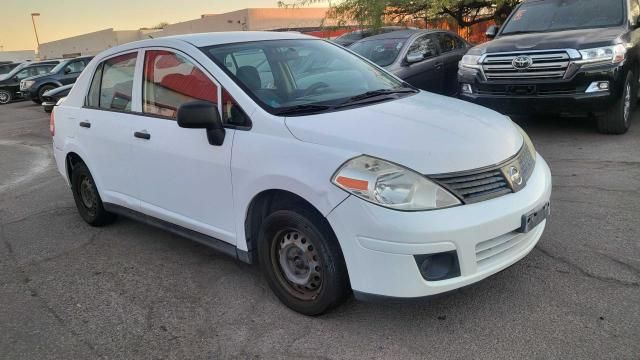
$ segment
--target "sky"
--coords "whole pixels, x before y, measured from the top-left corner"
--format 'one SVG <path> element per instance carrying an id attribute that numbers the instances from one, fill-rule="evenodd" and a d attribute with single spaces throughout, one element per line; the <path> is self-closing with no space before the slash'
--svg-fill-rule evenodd
<path id="1" fill-rule="evenodd" d="M 30 13 L 40 13 L 41 17 L 36 17 L 36 24 L 41 44 L 47 42 L 90 32 L 111 28 L 118 30 L 134 30 L 143 27 L 150 27 L 162 22 L 174 23 L 199 18 L 201 14 L 221 13 L 251 7 L 277 7 L 277 0 L 106 0 L 0 0 L 0 23 L 2 27 L 0 34 L 0 51 L 31 50 L 37 48 Z"/>

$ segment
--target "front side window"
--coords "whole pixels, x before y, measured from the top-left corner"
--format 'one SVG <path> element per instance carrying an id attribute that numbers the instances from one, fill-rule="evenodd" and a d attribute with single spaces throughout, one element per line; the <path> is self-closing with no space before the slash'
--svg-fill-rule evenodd
<path id="1" fill-rule="evenodd" d="M 415 40 L 414 42 L 410 47 L 407 53 L 409 55 L 413 55 L 417 54 L 421 55 L 426 59 L 436 56 L 438 53 L 437 47 L 433 35 L 423 35 Z"/>
<path id="2" fill-rule="evenodd" d="M 624 0 L 548 0 L 527 2 L 518 7 L 504 26 L 501 35 L 537 32 L 545 32 L 588 28 L 609 27 L 622 25 L 624 20 Z"/>
<path id="3" fill-rule="evenodd" d="M 121 111 L 131 111 L 133 88 L 133 83 L 136 64 L 137 53 L 134 52 L 108 59 L 102 65 L 101 69 L 97 69 L 102 73 L 97 75 L 101 75 L 101 79 L 99 95 L 99 102 L 98 107 L 103 109 Z"/>
<path id="4" fill-rule="evenodd" d="M 65 73 L 68 74 L 75 74 L 80 73 L 84 70 L 85 64 L 83 61 L 74 61 L 69 64 L 65 69 Z"/>
<path id="5" fill-rule="evenodd" d="M 380 39 L 376 40 L 367 40 L 356 43 L 350 47 L 351 50 L 368 59 L 380 66 L 385 67 L 390 65 L 395 61 L 403 47 L 406 39 Z"/>
<path id="6" fill-rule="evenodd" d="M 201 49 L 254 99 L 261 106 L 273 114 L 282 114 L 294 108 L 299 109 L 306 105 L 316 105 L 324 107 L 339 106 L 359 95 L 374 91 L 396 91 L 404 86 L 402 82 L 339 46 L 317 39 L 305 39 L 303 40 L 273 40 L 211 46 Z M 237 69 L 234 74 L 227 64 L 237 63 Z"/>
<path id="7" fill-rule="evenodd" d="M 178 107 L 185 103 L 198 100 L 207 101 L 218 104 L 218 88 L 201 70 L 183 56 L 164 50 L 146 51 L 145 58 L 143 85 L 143 111 L 148 114 L 157 115 L 176 119 Z"/>

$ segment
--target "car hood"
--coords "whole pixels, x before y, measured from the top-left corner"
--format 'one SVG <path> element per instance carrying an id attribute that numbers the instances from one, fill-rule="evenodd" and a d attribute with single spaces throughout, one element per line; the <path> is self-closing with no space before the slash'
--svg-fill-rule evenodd
<path id="1" fill-rule="evenodd" d="M 344 149 L 356 153 L 374 156 L 403 165 L 424 174 L 437 174 L 470 170 L 497 164 L 515 155 L 522 147 L 523 138 L 509 118 L 491 110 L 463 101 L 429 93 L 422 92 L 402 99 L 347 110 L 307 116 L 286 118 L 286 124 L 292 134 L 301 141 Z"/>
<path id="2" fill-rule="evenodd" d="M 577 30 L 513 35 L 501 36 L 489 42 L 474 47 L 470 53 L 476 54 L 533 50 L 564 49 L 584 49 L 612 45 L 620 41 L 619 38 L 625 33 L 624 29 L 617 27 L 612 28 L 586 29 Z"/>

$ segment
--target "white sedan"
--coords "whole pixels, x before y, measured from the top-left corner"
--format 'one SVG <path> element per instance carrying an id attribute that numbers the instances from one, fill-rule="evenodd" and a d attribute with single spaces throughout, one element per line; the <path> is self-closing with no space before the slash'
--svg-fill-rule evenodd
<path id="1" fill-rule="evenodd" d="M 317 315 L 337 305 L 352 293 L 359 299 L 388 298 L 417 298 L 445 292 L 479 281 L 510 266 L 528 254 L 540 239 L 548 217 L 551 186 L 550 170 L 525 133 L 508 118 L 483 107 L 418 90 L 357 55 L 327 41 L 292 33 L 234 32 L 190 35 L 141 41 L 112 48 L 95 57 L 80 76 L 66 100 L 54 110 L 51 120 L 55 157 L 60 173 L 69 183 L 80 215 L 93 227 L 113 222 L 116 214 L 137 219 L 207 245 L 248 263 L 259 263 L 272 290 L 283 303 L 302 314 Z"/>

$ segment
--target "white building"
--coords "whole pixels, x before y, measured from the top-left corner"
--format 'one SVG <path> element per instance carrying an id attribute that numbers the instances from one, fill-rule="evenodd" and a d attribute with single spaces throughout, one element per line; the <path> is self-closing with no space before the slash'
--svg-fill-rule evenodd
<path id="1" fill-rule="evenodd" d="M 307 30 L 316 30 L 324 26 L 334 25 L 332 22 L 325 20 L 327 8 L 249 8 L 222 14 L 207 14 L 198 19 L 168 25 L 162 30 L 142 30 L 120 31 L 109 29 L 42 44 L 39 49 L 40 59 L 46 59 L 84 55 L 93 55 L 114 46 L 142 39 L 193 33 L 233 31 L 249 31 L 272 30 L 282 31 L 291 30 L 301 31 Z"/>
<path id="2" fill-rule="evenodd" d="M 21 51 L 0 51 L 0 61 L 7 61 L 18 62 L 31 61 L 35 59 L 35 50 L 23 50 Z"/>

